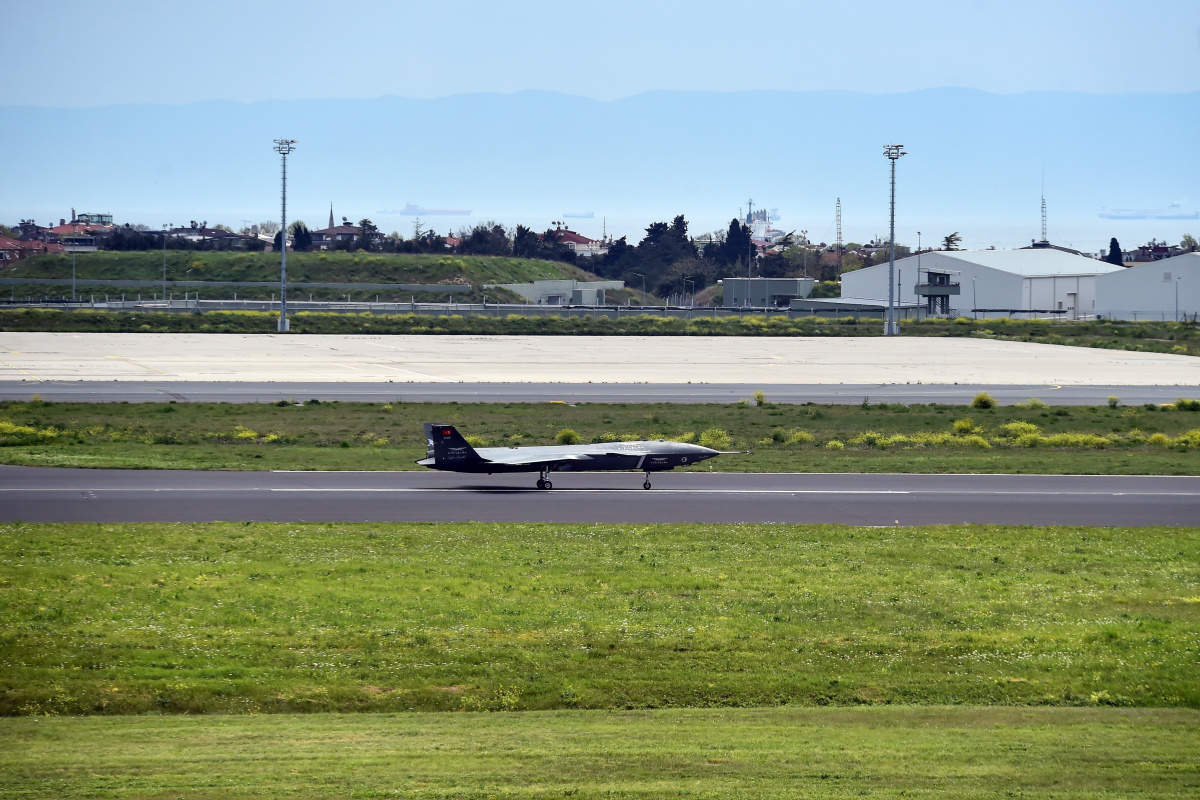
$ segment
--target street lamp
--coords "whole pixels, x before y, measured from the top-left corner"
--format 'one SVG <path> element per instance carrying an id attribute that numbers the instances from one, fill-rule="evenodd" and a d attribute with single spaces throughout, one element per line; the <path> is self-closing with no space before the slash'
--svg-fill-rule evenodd
<path id="1" fill-rule="evenodd" d="M 167 294 L 166 295 L 167 245 L 167 239 L 169 231 L 173 227 L 173 223 L 167 223 L 163 225 L 163 251 L 162 274 L 162 281 L 163 301 L 166 302 Z"/>
<path id="2" fill-rule="evenodd" d="M 281 154 L 281 166 L 282 172 L 280 249 L 281 253 L 281 308 L 277 331 L 286 333 L 289 329 L 289 321 L 287 317 L 286 298 L 286 244 L 287 234 L 286 211 L 286 194 L 287 156 L 296 149 L 297 140 L 281 139 L 275 139 L 273 150 Z"/>
<path id="3" fill-rule="evenodd" d="M 642 304 L 643 308 L 647 305 L 647 298 L 645 282 L 645 276 L 639 273 L 633 272 L 632 275 L 642 278 L 643 290 L 643 300 Z"/>
<path id="4" fill-rule="evenodd" d="M 72 246 L 72 302 L 76 302 L 76 251 L 74 246 Z"/>
<path id="5" fill-rule="evenodd" d="M 803 268 L 804 270 L 804 278 L 808 279 L 807 270 L 808 240 L 807 235 L 807 230 L 800 230 L 803 238 L 804 260 Z"/>
<path id="6" fill-rule="evenodd" d="M 897 336 L 899 332 L 895 317 L 895 177 L 896 161 L 906 154 L 902 145 L 884 145 L 884 155 L 889 159 L 891 176 L 890 225 L 889 287 L 887 317 L 884 336 Z"/>

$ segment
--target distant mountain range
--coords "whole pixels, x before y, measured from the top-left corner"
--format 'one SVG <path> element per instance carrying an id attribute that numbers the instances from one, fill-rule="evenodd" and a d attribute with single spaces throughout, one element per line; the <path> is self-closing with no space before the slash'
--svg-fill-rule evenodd
<path id="1" fill-rule="evenodd" d="M 474 94 L 427 100 L 396 98 L 55 108 L 3 107 L 0 148 L 7 156 L 0 178 L 0 221 L 58 219 L 76 211 L 111 211 L 118 220 L 158 224 L 201 217 L 233 225 L 277 216 L 280 168 L 270 140 L 285 137 L 300 140 L 289 162 L 289 217 L 321 222 L 330 208 L 353 219 L 376 214 L 381 228 L 405 231 L 413 222 L 400 211 L 414 197 L 441 214 L 473 209 L 454 224 L 490 219 L 546 226 L 572 208 L 595 209 L 583 232 L 637 233 L 648 222 L 685 213 L 695 233 L 726 224 L 752 196 L 757 207 L 779 208 L 785 229 L 807 229 L 811 239 L 832 241 L 835 199 L 842 198 L 846 238 L 860 241 L 886 232 L 888 185 L 884 143 L 903 143 L 909 154 L 898 163 L 898 230 L 906 242 L 922 229 L 927 242 L 958 229 L 966 246 L 1016 246 L 1040 234 L 1040 198 L 1043 169 L 1052 240 L 1096 249 L 1110 235 L 1169 238 L 1196 225 L 1187 218 L 1200 208 L 1199 93 L 1099 95 L 1053 92 L 1007 95 L 950 88 L 888 95 L 841 92 L 651 92 L 608 103 L 555 93 Z M 1101 219 L 1102 209 L 1172 208 L 1182 219 Z"/>

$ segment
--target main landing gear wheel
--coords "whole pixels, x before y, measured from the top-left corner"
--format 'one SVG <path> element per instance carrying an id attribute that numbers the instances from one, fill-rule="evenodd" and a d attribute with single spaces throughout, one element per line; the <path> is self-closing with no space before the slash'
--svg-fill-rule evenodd
<path id="1" fill-rule="evenodd" d="M 551 481 L 547 479 L 548 470 L 543 470 L 536 484 L 537 488 L 540 489 L 549 490 L 553 488 L 553 485 Z"/>
<path id="2" fill-rule="evenodd" d="M 648 472 L 642 487 L 647 490 L 651 489 L 651 484 Z"/>

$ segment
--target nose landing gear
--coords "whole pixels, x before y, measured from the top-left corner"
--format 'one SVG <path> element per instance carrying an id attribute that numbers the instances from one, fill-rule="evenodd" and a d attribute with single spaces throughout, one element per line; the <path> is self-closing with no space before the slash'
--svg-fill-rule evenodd
<path id="1" fill-rule="evenodd" d="M 536 483 L 537 488 L 540 489 L 549 490 L 553 488 L 553 484 L 547 477 L 549 472 L 548 468 L 542 468 L 540 476 Z"/>
<path id="2" fill-rule="evenodd" d="M 647 472 L 643 486 L 644 489 L 649 490 L 652 485 L 650 481 L 650 474 L 651 473 Z"/>

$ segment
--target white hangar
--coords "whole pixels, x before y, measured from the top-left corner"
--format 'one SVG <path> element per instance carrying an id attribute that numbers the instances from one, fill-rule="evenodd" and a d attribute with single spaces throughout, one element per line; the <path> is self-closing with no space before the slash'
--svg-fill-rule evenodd
<path id="1" fill-rule="evenodd" d="M 1200 311 L 1200 252 L 1191 252 L 1165 259 L 1140 264 L 1100 276 L 1096 282 L 1096 314 L 1106 319 L 1137 320 L 1195 320 Z"/>
<path id="2" fill-rule="evenodd" d="M 1093 316 L 1096 312 L 1096 288 L 1098 276 L 1125 271 L 1123 267 L 1051 248 L 1017 250 L 931 251 L 897 260 L 897 298 L 901 303 L 921 305 L 923 314 L 942 316 L 1013 317 L 1051 317 L 1074 319 Z M 888 267 L 886 263 L 846 273 L 841 277 L 842 297 L 881 300 L 888 298 Z"/>

